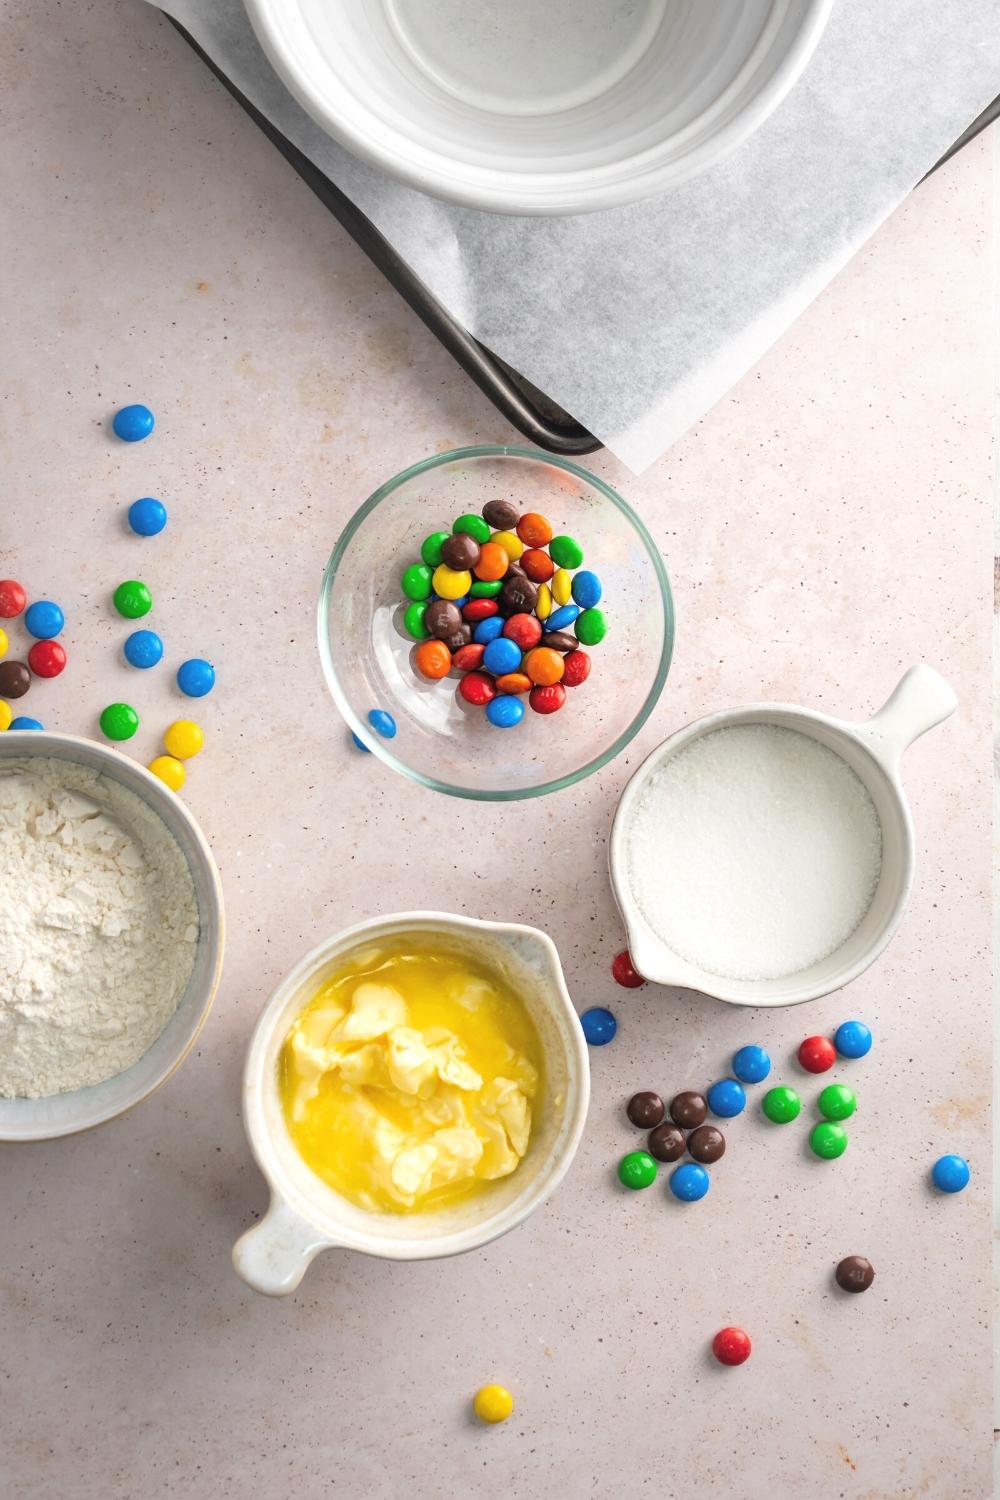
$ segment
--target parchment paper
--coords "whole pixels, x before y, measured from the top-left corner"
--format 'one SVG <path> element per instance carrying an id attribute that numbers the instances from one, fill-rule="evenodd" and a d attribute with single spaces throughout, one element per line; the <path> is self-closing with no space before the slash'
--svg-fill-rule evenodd
<path id="1" fill-rule="evenodd" d="M 603 213 L 553 219 L 513 218 L 454 207 L 414 191 L 363 165 L 331 141 L 293 100 L 262 54 L 239 0 L 166 0 L 160 6 L 183 24 L 237 86 L 367 214 L 432 290 L 473 334 L 579 419 L 636 473 L 650 464 L 752 366 L 1000 90 L 1000 0 L 839 0 L 807 72 L 778 111 L 728 161 L 655 201 Z"/>

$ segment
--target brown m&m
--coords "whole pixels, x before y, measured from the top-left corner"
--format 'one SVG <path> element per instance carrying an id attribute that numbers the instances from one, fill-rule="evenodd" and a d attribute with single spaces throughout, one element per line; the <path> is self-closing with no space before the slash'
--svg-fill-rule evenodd
<path id="1" fill-rule="evenodd" d="M 509 501 L 503 500 L 496 500 L 488 502 L 483 508 L 482 513 L 485 520 L 495 531 L 506 532 L 515 530 L 520 518 L 520 513 L 516 505 Z"/>
<path id="2" fill-rule="evenodd" d="M 705 1123 L 693 1130 L 687 1140 L 687 1150 L 694 1160 L 701 1163 L 714 1163 L 724 1155 L 726 1147 L 725 1137 L 717 1127 Z"/>
<path id="3" fill-rule="evenodd" d="M 446 566 L 455 571 L 471 571 L 479 561 L 480 553 L 480 544 L 471 536 L 465 533 L 456 533 L 448 538 L 442 545 L 441 551 L 442 559 Z"/>
<path id="4" fill-rule="evenodd" d="M 835 1278 L 838 1285 L 846 1292 L 857 1293 L 865 1291 L 872 1285 L 875 1275 L 874 1268 L 868 1260 L 861 1256 L 852 1255 L 840 1260 L 835 1271 Z"/>
<path id="5" fill-rule="evenodd" d="M 653 1091 L 641 1091 L 632 1096 L 626 1108 L 627 1117 L 632 1124 L 643 1129 L 651 1129 L 661 1124 L 665 1115 L 665 1106 L 660 1096 Z"/>
<path id="6" fill-rule="evenodd" d="M 423 618 L 424 628 L 435 638 L 444 640 L 456 633 L 464 622 L 460 608 L 452 602 L 444 599 L 437 599 L 428 604 Z"/>
<path id="7" fill-rule="evenodd" d="M 677 1125 L 687 1129 L 692 1129 L 702 1125 L 706 1119 L 708 1108 L 705 1097 L 694 1091 L 681 1091 L 670 1101 L 669 1112 L 672 1119 Z"/>
<path id="8" fill-rule="evenodd" d="M 651 1131 L 647 1142 L 649 1153 L 658 1160 L 664 1162 L 674 1162 L 684 1155 L 686 1144 L 684 1134 L 678 1126 L 668 1121 L 663 1123 Z"/>
<path id="9" fill-rule="evenodd" d="M 31 684 L 31 674 L 27 666 L 22 662 L 14 660 L 0 662 L 0 698 L 17 699 L 27 693 Z"/>

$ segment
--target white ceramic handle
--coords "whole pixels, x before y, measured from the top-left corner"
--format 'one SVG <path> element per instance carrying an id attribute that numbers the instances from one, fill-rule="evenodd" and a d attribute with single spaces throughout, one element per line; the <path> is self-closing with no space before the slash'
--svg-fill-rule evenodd
<path id="1" fill-rule="evenodd" d="M 287 1295 L 296 1289 L 314 1257 L 321 1250 L 333 1244 L 279 1198 L 273 1195 L 268 1212 L 260 1222 L 243 1234 L 233 1247 L 232 1258 L 234 1267 L 242 1279 L 255 1290 L 271 1296 Z"/>
<path id="2" fill-rule="evenodd" d="M 904 674 L 886 703 L 862 728 L 872 743 L 871 748 L 884 763 L 895 767 L 907 747 L 920 736 L 947 718 L 957 707 L 957 696 L 948 683 L 932 668 L 923 663 L 912 667 Z"/>

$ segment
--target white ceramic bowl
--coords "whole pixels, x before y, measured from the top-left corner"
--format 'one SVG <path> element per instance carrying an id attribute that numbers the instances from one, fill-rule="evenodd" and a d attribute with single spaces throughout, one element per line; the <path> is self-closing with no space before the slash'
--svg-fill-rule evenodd
<path id="1" fill-rule="evenodd" d="M 703 170 L 734 150 L 780 103 L 807 64 L 826 22 L 833 0 L 558 0 L 337 0 L 244 0 L 251 22 L 271 63 L 300 103 L 329 133 L 357 156 L 417 188 L 468 206 L 514 214 L 572 214 L 617 206 L 661 193 Z"/>
<path id="2" fill-rule="evenodd" d="M 624 790 L 614 818 L 609 853 L 612 887 L 627 930 L 629 952 L 638 971 L 653 982 L 698 990 L 728 1003 L 757 1006 L 782 1006 L 812 1000 L 846 985 L 864 971 L 885 948 L 901 922 L 910 891 L 914 866 L 914 833 L 900 777 L 901 755 L 914 740 L 952 713 L 958 700 L 950 687 L 930 666 L 912 666 L 881 710 L 864 724 L 844 722 L 811 710 L 787 704 L 754 705 L 711 715 L 690 724 L 658 746 L 635 773 Z M 697 968 L 672 951 L 649 925 L 632 893 L 629 882 L 627 850 L 629 831 L 643 788 L 665 761 L 696 739 L 724 727 L 748 724 L 776 724 L 811 737 L 840 755 L 868 788 L 882 828 L 882 866 L 874 897 L 861 923 L 836 951 L 804 971 L 772 980 L 734 980 Z"/>
<path id="3" fill-rule="evenodd" d="M 232 1260 L 239 1275 L 256 1290 L 275 1296 L 293 1292 L 317 1252 L 338 1246 L 393 1260 L 417 1260 L 449 1256 L 482 1246 L 519 1224 L 550 1195 L 568 1170 L 582 1134 L 589 1098 L 589 1061 L 581 1027 L 565 984 L 556 948 L 549 937 L 534 928 L 429 912 L 409 912 L 366 921 L 349 928 L 313 950 L 283 980 L 263 1010 L 250 1042 L 244 1075 L 243 1120 L 252 1150 L 272 1192 L 268 1214 L 235 1244 Z M 305 1164 L 287 1131 L 278 1086 L 277 1060 L 288 1030 L 302 1007 L 348 952 L 408 932 L 443 933 L 451 946 L 462 945 L 507 977 L 530 1011 L 544 1051 L 546 1078 L 542 1099 L 536 1102 L 529 1151 L 515 1171 L 478 1194 L 443 1210 L 411 1215 L 366 1212 L 339 1195 Z"/>
<path id="4" fill-rule="evenodd" d="M 184 803 L 151 773 L 116 750 L 88 740 L 60 734 L 32 731 L 9 731 L 0 735 L 0 762 L 36 756 L 68 761 L 98 772 L 133 792 L 160 818 L 183 852 L 191 872 L 198 906 L 200 929 L 193 972 L 177 1009 L 158 1039 L 130 1068 L 98 1084 L 37 1099 L 0 1099 L 0 1141 L 35 1141 L 77 1133 L 115 1118 L 148 1096 L 176 1070 L 190 1050 L 209 1012 L 221 971 L 224 941 L 223 897 L 218 872 L 208 844 Z"/>

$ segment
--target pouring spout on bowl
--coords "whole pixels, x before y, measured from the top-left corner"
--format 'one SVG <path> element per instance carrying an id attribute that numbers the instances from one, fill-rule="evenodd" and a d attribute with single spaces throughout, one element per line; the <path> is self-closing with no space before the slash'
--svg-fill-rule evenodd
<path id="1" fill-rule="evenodd" d="M 233 1247 L 232 1258 L 234 1267 L 241 1279 L 256 1291 L 272 1296 L 286 1296 L 297 1288 L 310 1264 L 318 1252 L 334 1244 L 276 1194 L 272 1194 L 271 1203 L 263 1219 L 243 1234 Z"/>

